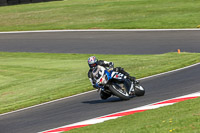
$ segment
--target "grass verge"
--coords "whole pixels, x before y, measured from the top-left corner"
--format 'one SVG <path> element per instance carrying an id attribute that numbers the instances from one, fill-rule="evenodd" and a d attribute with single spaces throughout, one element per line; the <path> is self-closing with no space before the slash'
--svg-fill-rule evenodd
<path id="1" fill-rule="evenodd" d="M 29 4 L 10 6 L 0 7 L 0 31 L 10 31 L 33 30 L 44 30 L 67 29 L 149 29 L 172 28 L 196 28 L 200 23 L 199 10 L 200 12 L 200 1 L 198 0 L 134 0 L 68 0 L 64 0 L 62 1 L 58 1 L 41 3 Z"/>
<path id="2" fill-rule="evenodd" d="M 95 130 L 95 133 L 173 133 L 199 133 L 200 131 L 200 106 L 199 102 L 200 98 L 196 98 L 198 99 L 189 100 L 174 104 L 173 106 L 169 106 L 143 112 L 115 119 L 116 120 L 111 120 L 98 124 L 71 130 L 66 133 L 93 133 Z"/>
<path id="3" fill-rule="evenodd" d="M 0 52 L 0 113 L 11 111 L 37 104 L 60 98 L 91 90 L 93 89 L 88 79 L 87 75 L 88 69 L 87 60 L 90 54 L 63 54 L 41 53 L 14 53 Z M 115 63 L 115 67 L 120 66 L 124 68 L 132 75 L 136 76 L 136 78 L 140 78 L 159 73 L 179 68 L 199 62 L 200 62 L 200 53 L 183 53 L 179 54 L 175 53 L 165 53 L 167 54 L 153 55 L 95 55 L 100 59 L 111 61 Z"/>

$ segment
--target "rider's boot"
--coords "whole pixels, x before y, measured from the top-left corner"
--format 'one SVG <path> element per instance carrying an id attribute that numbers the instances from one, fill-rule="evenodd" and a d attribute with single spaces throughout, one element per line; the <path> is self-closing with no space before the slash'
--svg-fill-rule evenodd
<path id="1" fill-rule="evenodd" d="M 134 84 L 138 85 L 139 83 L 138 79 L 137 81 L 136 78 L 131 76 L 127 76 L 128 79 L 132 81 L 133 81 Z"/>
<path id="2" fill-rule="evenodd" d="M 135 77 L 129 76 L 127 78 L 132 81 L 135 82 Z"/>
<path id="3" fill-rule="evenodd" d="M 119 67 L 118 66 L 115 70 L 118 72 L 123 74 L 127 77 L 129 77 L 129 73 L 126 72 L 123 68 Z"/>
<path id="4" fill-rule="evenodd" d="M 138 85 L 139 83 L 139 81 L 137 80 L 135 80 L 135 84 Z"/>
<path id="5" fill-rule="evenodd" d="M 136 78 L 129 75 L 130 74 L 126 72 L 123 68 L 119 67 L 115 68 L 114 70 L 123 74 L 124 74 L 126 78 L 134 82 L 135 84 L 139 84 L 139 82 L 140 81 L 136 80 Z"/>

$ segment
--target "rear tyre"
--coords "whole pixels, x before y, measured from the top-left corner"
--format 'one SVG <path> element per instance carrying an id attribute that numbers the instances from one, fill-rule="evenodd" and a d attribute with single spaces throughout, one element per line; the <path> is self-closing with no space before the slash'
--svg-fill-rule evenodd
<path id="1" fill-rule="evenodd" d="M 113 84 L 109 86 L 110 91 L 116 96 L 123 100 L 129 100 L 130 98 L 128 93 L 126 89 L 127 88 L 121 88 L 117 83 L 113 83 Z"/>

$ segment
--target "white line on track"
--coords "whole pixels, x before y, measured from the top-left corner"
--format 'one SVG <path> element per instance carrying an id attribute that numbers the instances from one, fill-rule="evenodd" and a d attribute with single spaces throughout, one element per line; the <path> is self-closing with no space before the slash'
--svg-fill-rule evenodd
<path id="1" fill-rule="evenodd" d="M 94 90 L 90 91 L 78 94 L 72 96 L 66 97 L 51 101 L 40 104 L 25 108 L 14 111 L 9 112 L 1 114 L 0 115 L 1 116 L 6 115 L 17 112 L 29 109 L 36 107 L 37 107 L 48 104 L 56 102 L 67 99 L 74 97 L 75 97 L 89 93 L 96 91 L 97 90 Z M 200 65 L 200 63 L 198 63 L 185 67 L 170 71 L 154 75 L 146 77 L 139 79 L 137 80 L 142 80 L 150 78 L 159 76 L 167 74 L 174 72 L 175 72 L 189 68 L 199 65 Z"/>
<path id="2" fill-rule="evenodd" d="M 46 30 L 30 31 L 14 31 L 4 32 L 0 32 L 0 34 L 10 34 L 25 33 L 45 33 L 60 32 L 125 32 L 134 31 L 132 32 L 138 31 L 136 32 L 142 31 L 146 31 L 144 32 L 151 31 L 200 31 L 200 29 L 196 28 L 192 28 L 190 29 L 93 29 L 77 30 Z"/>
<path id="3" fill-rule="evenodd" d="M 177 69 L 171 71 L 165 72 L 158 74 L 146 77 L 139 79 L 140 80 L 148 79 L 149 78 L 156 77 L 162 75 L 171 73 L 175 72 L 189 68 L 199 65 L 200 65 L 200 63 L 197 63 L 195 64 L 181 68 Z"/>

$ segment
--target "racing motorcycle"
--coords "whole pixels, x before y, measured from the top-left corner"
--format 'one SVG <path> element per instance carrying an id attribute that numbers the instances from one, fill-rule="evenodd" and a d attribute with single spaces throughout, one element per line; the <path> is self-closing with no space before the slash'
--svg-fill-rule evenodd
<path id="1" fill-rule="evenodd" d="M 123 100 L 129 100 L 131 97 L 136 96 L 142 96 L 145 94 L 145 90 L 141 85 L 137 84 L 136 84 L 130 80 L 125 78 L 125 75 L 121 73 L 114 71 L 113 72 L 113 68 L 107 68 L 100 66 L 98 66 L 92 71 L 93 75 L 93 76 L 96 81 L 96 86 L 101 90 L 99 91 L 103 91 L 109 95 L 114 95 L 118 97 Z"/>

